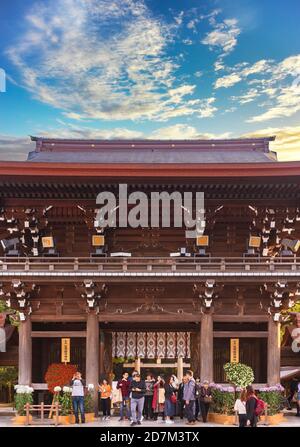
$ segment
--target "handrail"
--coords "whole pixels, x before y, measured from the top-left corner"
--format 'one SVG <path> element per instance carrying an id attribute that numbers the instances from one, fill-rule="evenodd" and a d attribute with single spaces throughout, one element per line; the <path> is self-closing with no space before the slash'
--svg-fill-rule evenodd
<path id="1" fill-rule="evenodd" d="M 85 257 L 21 257 L 17 256 L 15 257 L 0 257 L 0 265 L 4 263 L 42 263 L 66 263 L 73 262 L 80 263 L 84 262 L 91 263 L 121 263 L 125 262 L 130 263 L 151 261 L 152 262 L 158 262 L 167 261 L 175 263 L 184 261 L 191 264 L 202 263 L 211 263 L 230 262 L 235 263 L 250 264 L 254 263 L 269 264 L 269 263 L 300 264 L 300 256 L 295 256 L 287 257 L 283 256 L 273 257 L 225 257 L 221 256 L 217 257 L 172 257 L 164 256 L 122 257 L 109 257 L 111 256 L 97 258 Z"/>
<path id="2" fill-rule="evenodd" d="M 254 273 L 265 272 L 293 272 L 300 273 L 300 257 L 278 257 L 274 258 L 266 257 L 174 257 L 108 257 L 99 258 L 81 257 L 7 257 L 0 258 L 0 270 L 1 276 L 22 272 L 32 273 L 33 272 L 54 272 L 55 275 L 60 272 L 79 272 L 80 276 L 84 272 L 104 272 L 134 274 L 134 272 L 162 273 L 215 272 L 225 273 L 244 272 Z"/>

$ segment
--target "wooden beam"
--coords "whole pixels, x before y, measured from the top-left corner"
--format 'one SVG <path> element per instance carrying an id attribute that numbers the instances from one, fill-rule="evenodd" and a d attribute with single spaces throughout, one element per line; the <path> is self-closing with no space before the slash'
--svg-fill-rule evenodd
<path id="1" fill-rule="evenodd" d="M 32 322 L 46 322 L 44 323 L 51 322 L 85 322 L 87 318 L 86 315 L 63 315 L 45 314 L 41 315 L 33 314 L 31 320 L 32 318 Z"/>
<path id="2" fill-rule="evenodd" d="M 32 331 L 31 335 L 33 339 L 34 338 L 85 338 L 86 336 L 86 331 Z"/>
<path id="3" fill-rule="evenodd" d="M 193 322 L 197 322 L 201 321 L 201 315 L 199 314 L 192 315 L 184 314 L 138 314 L 139 313 L 131 314 L 121 314 L 99 314 L 98 318 L 100 322 L 121 322 L 136 323 L 140 322 L 145 323 L 150 323 L 163 322 L 170 323 Z"/>
<path id="4" fill-rule="evenodd" d="M 243 322 L 250 322 L 254 323 L 261 322 L 267 322 L 268 320 L 268 316 L 260 314 L 261 315 L 241 315 L 243 316 L 237 315 L 214 315 L 213 317 L 213 321 L 216 322 L 232 322 L 236 323 Z"/>
<path id="5" fill-rule="evenodd" d="M 213 334 L 214 338 L 267 338 L 268 336 L 268 331 L 214 331 Z"/>

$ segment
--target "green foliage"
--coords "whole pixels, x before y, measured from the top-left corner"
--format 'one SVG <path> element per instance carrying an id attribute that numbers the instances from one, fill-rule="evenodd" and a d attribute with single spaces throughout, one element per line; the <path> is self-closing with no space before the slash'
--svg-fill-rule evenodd
<path id="1" fill-rule="evenodd" d="M 64 416 L 71 414 L 72 410 L 72 393 L 70 392 L 63 392 L 63 394 L 59 396 L 59 402 L 61 406 L 61 415 Z"/>
<path id="2" fill-rule="evenodd" d="M 224 414 L 228 414 L 229 415 L 234 414 L 235 393 L 233 392 L 225 392 L 219 389 L 215 388 L 216 389 L 212 389 L 212 397 L 211 410 L 216 413 Z"/>
<path id="3" fill-rule="evenodd" d="M 33 404 L 33 397 L 31 393 L 17 393 L 16 392 L 15 397 L 14 405 L 18 415 L 20 416 L 24 416 L 26 415 L 26 411 L 24 408 L 24 407 L 28 402 L 30 405 Z"/>
<path id="4" fill-rule="evenodd" d="M 10 366 L 8 367 L 0 367 L 0 385 L 5 386 L 11 386 L 17 383 L 18 376 L 18 372 L 16 367 Z"/>
<path id="5" fill-rule="evenodd" d="M 93 397 L 92 392 L 87 392 L 87 393 L 84 398 L 84 404 L 85 412 L 88 413 L 93 413 L 94 411 L 94 401 Z"/>
<path id="6" fill-rule="evenodd" d="M 254 379 L 254 374 L 252 368 L 244 364 L 240 363 L 226 363 L 223 367 L 228 381 L 235 386 L 238 387 L 244 388 L 253 383 Z"/>
<path id="7" fill-rule="evenodd" d="M 281 313 L 283 317 L 283 323 L 282 321 L 280 332 L 281 336 L 281 340 L 283 339 L 285 331 L 287 326 L 292 325 L 294 322 L 292 316 L 291 318 L 291 313 L 300 313 L 300 300 L 298 300 L 294 305 L 293 307 L 287 310 L 283 310 Z"/>
<path id="8" fill-rule="evenodd" d="M 114 357 L 113 359 L 113 363 L 116 364 L 122 364 L 127 362 L 131 363 L 129 362 L 134 362 L 135 359 L 132 357 L 125 358 L 123 357 Z"/>
<path id="9" fill-rule="evenodd" d="M 271 416 L 276 414 L 283 410 L 282 409 L 284 405 L 284 398 L 282 394 L 280 392 L 276 391 L 260 391 L 259 396 L 259 398 L 263 400 L 264 402 L 268 404 L 268 414 Z"/>
<path id="10" fill-rule="evenodd" d="M 10 322 L 10 324 L 17 327 L 19 324 L 19 313 L 18 311 L 7 306 L 5 301 L 4 300 L 0 300 L 0 313 L 5 312 L 8 314 Z"/>
<path id="11" fill-rule="evenodd" d="M 18 371 L 16 367 L 0 367 L 0 387 L 4 387 L 8 389 L 8 396 L 9 402 L 12 402 L 12 393 L 13 387 L 16 383 L 17 385 L 18 375 Z"/>

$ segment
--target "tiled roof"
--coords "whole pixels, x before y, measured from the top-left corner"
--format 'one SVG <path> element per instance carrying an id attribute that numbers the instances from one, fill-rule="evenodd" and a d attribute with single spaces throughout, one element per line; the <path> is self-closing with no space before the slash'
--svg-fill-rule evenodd
<path id="1" fill-rule="evenodd" d="M 247 139 L 215 140 L 91 140 L 51 139 L 32 137 L 36 144 L 36 150 L 28 154 L 28 162 L 90 163 L 95 164 L 132 164 L 136 163 L 143 164 L 193 163 L 198 164 L 225 163 L 253 163 L 276 162 L 276 155 L 269 150 L 269 143 L 274 137 L 267 138 Z"/>

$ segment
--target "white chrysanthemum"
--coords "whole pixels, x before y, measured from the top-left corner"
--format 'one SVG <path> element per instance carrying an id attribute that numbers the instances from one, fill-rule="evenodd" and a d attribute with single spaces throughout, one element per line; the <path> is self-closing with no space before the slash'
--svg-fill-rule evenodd
<path id="1" fill-rule="evenodd" d="M 59 386 L 55 386 L 54 388 L 54 392 L 60 392 L 61 391 L 61 387 Z"/>
<path id="2" fill-rule="evenodd" d="M 63 392 L 66 393 L 71 393 L 72 392 L 72 388 L 68 387 L 69 386 L 64 386 L 63 388 Z"/>
<path id="3" fill-rule="evenodd" d="M 94 390 L 94 384 L 88 384 L 88 390 L 90 391 Z"/>
<path id="4" fill-rule="evenodd" d="M 18 394 L 22 394 L 26 393 L 26 388 L 24 386 L 20 386 L 16 389 L 16 393 Z"/>

